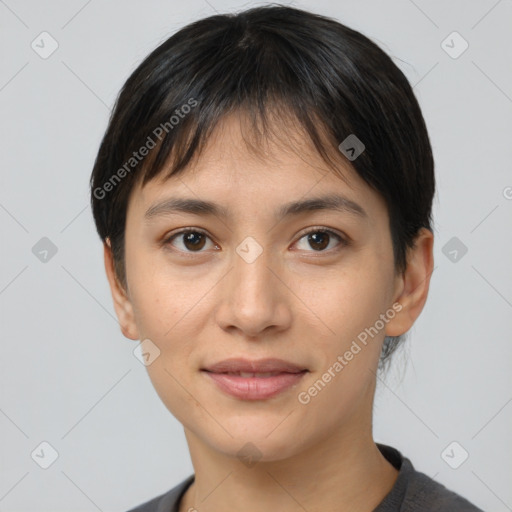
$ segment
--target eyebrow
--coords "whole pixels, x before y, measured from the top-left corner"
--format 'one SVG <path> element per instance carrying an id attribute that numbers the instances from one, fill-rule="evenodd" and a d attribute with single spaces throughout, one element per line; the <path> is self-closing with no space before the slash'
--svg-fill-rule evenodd
<path id="1" fill-rule="evenodd" d="M 285 204 L 278 208 L 275 213 L 276 221 L 288 216 L 297 215 L 301 213 L 322 210 L 331 210 L 343 213 L 348 213 L 363 218 L 368 218 L 367 212 L 357 203 L 343 196 L 335 194 L 326 195 L 295 201 Z M 153 205 L 147 210 L 144 216 L 148 220 L 158 216 L 176 213 L 187 213 L 199 215 L 211 215 L 226 218 L 231 218 L 229 210 L 222 205 L 209 201 L 192 198 L 170 198 Z"/>

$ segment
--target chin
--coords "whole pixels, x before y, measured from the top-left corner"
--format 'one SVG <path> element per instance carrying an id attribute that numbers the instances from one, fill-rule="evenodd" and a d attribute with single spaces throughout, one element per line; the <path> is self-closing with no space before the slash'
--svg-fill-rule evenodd
<path id="1" fill-rule="evenodd" d="M 222 421 L 223 426 L 229 434 L 215 425 L 210 428 L 214 431 L 195 430 L 195 435 L 200 438 L 214 450 L 227 456 L 237 458 L 244 463 L 248 461 L 277 461 L 286 459 L 296 454 L 300 447 L 297 440 L 303 439 L 304 432 L 297 425 L 285 424 L 288 420 L 283 421 L 283 416 L 255 417 L 251 415 L 251 417 L 239 417 L 230 421 Z M 250 462 L 246 466 L 252 467 Z M 296 428 L 296 432 L 292 431 Z"/>

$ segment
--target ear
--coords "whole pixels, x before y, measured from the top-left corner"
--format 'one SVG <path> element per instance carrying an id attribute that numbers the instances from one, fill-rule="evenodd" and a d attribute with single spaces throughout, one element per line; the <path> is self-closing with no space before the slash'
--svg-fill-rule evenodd
<path id="1" fill-rule="evenodd" d="M 139 336 L 134 317 L 133 307 L 124 286 L 120 283 L 115 271 L 113 255 L 108 238 L 104 245 L 104 258 L 105 268 L 110 287 L 116 314 L 123 334 L 126 337 L 133 340 L 138 340 Z"/>
<path id="2" fill-rule="evenodd" d="M 430 280 L 433 270 L 433 235 L 431 231 L 423 227 L 417 235 L 414 246 L 410 248 L 407 254 L 407 267 L 403 274 L 396 277 L 395 296 L 394 303 L 399 303 L 402 308 L 386 325 L 386 336 L 398 336 L 403 334 L 410 329 L 422 311 L 428 295 Z"/>

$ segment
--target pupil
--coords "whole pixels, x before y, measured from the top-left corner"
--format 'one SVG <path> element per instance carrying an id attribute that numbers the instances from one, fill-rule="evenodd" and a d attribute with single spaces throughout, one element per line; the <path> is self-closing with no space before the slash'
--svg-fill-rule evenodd
<path id="1" fill-rule="evenodd" d="M 324 249 L 324 248 L 328 246 L 329 239 L 329 235 L 327 233 L 317 232 L 309 235 L 309 241 L 313 249 L 318 250 Z M 321 246 L 319 247 L 318 247 L 319 244 Z M 317 246 L 316 248 L 315 245 L 317 245 Z"/>
<path id="2" fill-rule="evenodd" d="M 185 246 L 190 249 L 190 248 L 201 249 L 204 245 L 205 240 L 202 234 L 201 233 L 193 232 L 189 232 L 184 235 L 185 237 Z M 187 246 L 191 243 L 191 247 Z"/>

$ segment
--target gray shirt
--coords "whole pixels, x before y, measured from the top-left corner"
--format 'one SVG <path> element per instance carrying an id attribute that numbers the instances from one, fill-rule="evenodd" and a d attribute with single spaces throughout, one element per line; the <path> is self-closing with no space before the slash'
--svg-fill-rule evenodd
<path id="1" fill-rule="evenodd" d="M 410 461 L 394 448 L 377 443 L 378 448 L 384 456 L 399 472 L 397 479 L 393 487 L 383 500 L 372 512 L 483 512 L 483 511 L 423 473 L 416 471 Z M 180 499 L 194 480 L 194 474 L 189 477 L 167 492 L 130 510 L 129 512 L 178 512 Z"/>

